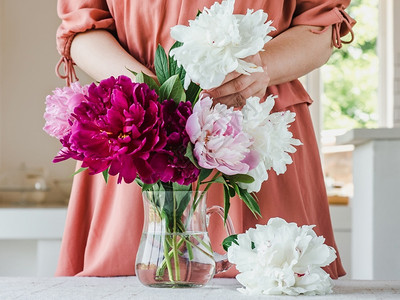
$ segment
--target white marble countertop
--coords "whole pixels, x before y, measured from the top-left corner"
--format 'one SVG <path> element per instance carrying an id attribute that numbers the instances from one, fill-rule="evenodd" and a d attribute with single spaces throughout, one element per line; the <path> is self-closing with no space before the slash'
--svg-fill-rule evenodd
<path id="1" fill-rule="evenodd" d="M 393 128 L 356 128 L 349 131 L 342 135 L 336 137 L 336 145 L 344 145 L 348 144 L 359 145 L 367 142 L 373 140 L 400 140 L 400 128 Z"/>
<path id="2" fill-rule="evenodd" d="M 184 299 L 194 300 L 199 299 L 269 299 L 292 299 L 296 296 L 257 296 L 252 297 L 243 295 L 235 289 L 241 286 L 235 279 L 214 279 L 204 288 L 178 289 L 147 288 L 140 284 L 136 277 L 115 277 L 111 278 L 81 277 L 34 278 L 24 277 L 0 277 L 0 299 L 20 299 L 25 300 L 46 299 L 66 299 L 70 300 L 79 299 L 89 300 L 94 299 L 169 299 L 173 300 Z M 327 299 L 400 299 L 400 281 L 370 281 L 336 280 L 333 294 L 322 296 L 300 296 L 299 300 L 312 299 L 316 300 Z"/>

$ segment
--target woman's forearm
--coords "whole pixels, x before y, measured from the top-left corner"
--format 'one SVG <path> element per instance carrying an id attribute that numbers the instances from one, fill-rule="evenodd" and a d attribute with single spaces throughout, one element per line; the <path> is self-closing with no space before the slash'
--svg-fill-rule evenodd
<path id="1" fill-rule="evenodd" d="M 261 56 L 262 62 L 266 69 L 270 77 L 269 85 L 275 85 L 291 81 L 300 77 L 321 66 L 327 62 L 332 52 L 332 27 L 327 28 L 325 32 L 317 34 L 310 31 L 313 30 L 322 30 L 318 27 L 308 26 L 296 26 L 287 30 L 274 38 L 264 46 L 265 51 L 261 52 Z"/>
<path id="2" fill-rule="evenodd" d="M 112 76 L 127 75 L 134 79 L 134 75 L 127 69 L 137 72 L 142 71 L 150 76 L 154 76 L 154 74 L 124 50 L 112 34 L 104 30 L 90 30 L 76 35 L 71 44 L 71 56 L 73 60 L 81 69 L 95 80 L 99 81 Z"/>

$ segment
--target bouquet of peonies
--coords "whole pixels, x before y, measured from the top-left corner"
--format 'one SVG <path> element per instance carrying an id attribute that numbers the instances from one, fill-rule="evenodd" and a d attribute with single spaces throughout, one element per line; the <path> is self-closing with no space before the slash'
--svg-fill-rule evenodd
<path id="1" fill-rule="evenodd" d="M 135 74 L 135 82 L 125 76 L 113 77 L 82 87 L 77 81 L 69 87 L 57 89 L 46 100 L 45 124 L 44 131 L 59 139 L 63 147 L 53 161 L 58 162 L 71 158 L 83 162 L 80 171 L 88 169 L 91 174 L 103 173 L 105 180 L 109 175 L 118 176 L 118 183 L 136 181 L 145 189 L 151 189 L 152 184 L 167 187 L 188 186 L 196 182 L 197 187 L 206 184 L 205 191 L 213 183 L 223 183 L 225 191 L 226 214 L 229 207 L 229 199 L 236 194 L 247 204 L 254 214 L 259 214 L 258 204 L 251 193 L 259 191 L 262 183 L 268 178 L 268 170 L 273 169 L 278 175 L 286 172 L 286 165 L 292 162 L 289 153 L 297 151 L 293 146 L 302 145 L 298 139 L 293 138 L 289 128 L 295 117 L 290 111 L 271 113 L 276 97 L 271 95 L 262 103 L 258 97 L 250 97 L 241 111 L 222 104 L 213 105 L 212 98 L 199 96 L 202 88 L 211 88 L 220 85 L 227 74 L 234 71 L 245 74 L 262 71 L 261 67 L 245 62 L 244 58 L 262 51 L 264 44 L 272 38 L 267 34 L 274 29 L 267 20 L 268 15 L 261 10 L 254 12 L 250 9 L 246 15 L 233 15 L 234 0 L 227 0 L 207 8 L 186 26 L 178 25 L 171 29 L 171 34 L 177 41 L 167 54 L 161 46 L 157 48 L 155 58 L 155 69 L 158 82 L 143 73 Z M 205 180 L 215 170 L 211 180 Z"/>
<path id="2" fill-rule="evenodd" d="M 292 162 L 290 155 L 301 142 L 293 137 L 289 129 L 296 115 L 290 111 L 271 113 L 276 96 L 270 95 L 263 101 L 256 97 L 250 97 L 240 111 L 221 104 L 213 104 L 213 100 L 207 96 L 201 96 L 201 90 L 219 86 L 227 74 L 234 71 L 245 74 L 262 71 L 261 67 L 245 62 L 244 58 L 258 53 L 271 38 L 268 34 L 273 28 L 267 14 L 260 10 L 255 12 L 249 10 L 246 15 L 233 15 L 234 0 L 227 0 L 207 8 L 186 26 L 179 25 L 172 28 L 171 34 L 177 41 L 167 54 L 161 46 L 157 48 L 155 58 L 155 70 L 158 82 L 143 73 L 135 73 L 135 82 L 126 76 L 112 77 L 83 87 L 77 82 L 61 89 L 57 89 L 46 98 L 45 131 L 60 140 L 63 147 L 53 161 L 58 162 L 71 158 L 82 162 L 79 172 L 87 169 L 90 174 L 102 173 L 107 182 L 109 175 L 118 177 L 117 182 L 138 183 L 144 191 L 194 191 L 201 197 L 213 183 L 222 183 L 224 190 L 224 216 L 226 220 L 232 196 L 238 195 L 255 215 L 261 215 L 254 193 L 260 190 L 262 182 L 268 179 L 268 171 L 272 169 L 278 174 L 285 173 L 287 164 Z M 310 250 L 308 256 L 300 251 L 309 244 L 318 245 L 326 251 L 321 245 L 321 239 L 310 238 L 311 227 L 305 227 L 298 232 L 301 239 L 279 227 L 283 221 L 271 221 L 265 229 L 249 230 L 245 235 L 231 236 L 224 245 L 230 246 L 228 255 L 242 273 L 237 279 L 246 286 L 249 293 L 257 291 L 277 293 L 276 285 L 285 286 L 284 293 L 294 294 L 310 290 L 305 287 L 311 280 L 318 279 L 325 288 L 328 279 L 317 268 L 307 269 L 302 262 L 316 253 Z M 185 232 L 185 226 L 179 219 L 188 200 L 177 203 L 162 203 L 154 196 L 151 200 L 159 218 L 166 220 L 166 231 L 171 232 Z M 156 271 L 161 275 L 167 267 L 170 282 L 179 281 L 179 274 L 172 275 L 170 259 L 177 265 L 178 245 L 190 242 L 184 237 L 179 241 L 165 239 L 166 255 L 162 269 Z M 292 249 L 292 260 L 282 265 L 278 251 L 287 251 L 282 244 L 269 248 L 279 238 L 286 238 Z M 195 210 L 199 201 L 196 197 L 190 208 Z M 328 258 L 314 265 L 323 265 L 331 259 L 331 254 Z M 305 288 L 292 288 L 294 282 Z M 179 201 L 174 196 L 167 201 Z M 290 230 L 294 231 L 294 226 L 289 224 Z M 267 282 L 263 285 L 259 284 L 259 280 Z"/>

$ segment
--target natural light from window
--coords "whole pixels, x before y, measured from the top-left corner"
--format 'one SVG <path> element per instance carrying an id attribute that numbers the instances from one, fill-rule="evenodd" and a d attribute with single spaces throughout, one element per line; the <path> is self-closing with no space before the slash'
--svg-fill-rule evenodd
<path id="1" fill-rule="evenodd" d="M 377 127 L 377 107 L 378 73 L 377 39 L 378 31 L 378 4 L 379 0 L 353 0 L 350 6 L 347 10 L 352 17 L 358 21 L 354 28 L 355 38 L 351 44 L 344 44 L 342 48 L 334 51 L 329 61 L 321 70 L 324 91 L 322 100 L 323 106 L 323 130 L 338 129 L 366 128 Z"/>
<path id="2" fill-rule="evenodd" d="M 331 204 L 347 204 L 353 194 L 352 157 L 353 145 L 335 146 L 335 137 L 355 128 L 370 128 L 378 126 L 378 76 L 379 70 L 377 50 L 378 22 L 378 8 L 379 0 L 352 0 L 347 12 L 358 22 L 354 28 L 355 40 L 350 44 L 343 44 L 343 48 L 334 51 L 328 63 L 321 68 L 322 92 L 321 97 L 322 101 L 321 144 L 322 158 L 328 193 Z M 350 39 L 348 34 L 343 40 Z"/>

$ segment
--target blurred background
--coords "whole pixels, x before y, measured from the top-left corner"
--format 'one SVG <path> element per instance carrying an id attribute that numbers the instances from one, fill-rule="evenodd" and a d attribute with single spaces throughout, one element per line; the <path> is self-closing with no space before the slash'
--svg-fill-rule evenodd
<path id="1" fill-rule="evenodd" d="M 400 154 L 400 21 L 394 17 L 400 14 L 400 0 L 353 0 L 347 11 L 359 23 L 354 27 L 355 41 L 335 51 L 326 65 L 301 79 L 315 102 L 310 107 L 320 147 L 336 239 L 348 274 L 345 278 L 368 279 L 400 279 L 400 258 L 394 258 L 387 263 L 379 261 L 388 256 L 379 247 L 390 253 L 400 250 L 400 223 L 394 220 L 399 212 L 400 188 Z M 64 81 L 56 77 L 54 69 L 59 59 L 55 46 L 55 32 L 60 22 L 56 13 L 56 0 L 0 0 L 0 276 L 52 276 L 55 270 L 75 164 L 72 160 L 54 165 L 51 161 L 60 148 L 59 142 L 42 131 L 45 98 L 54 88 L 64 86 Z M 77 70 L 81 83 L 88 83 L 92 80 Z M 383 170 L 376 169 L 378 164 Z"/>

